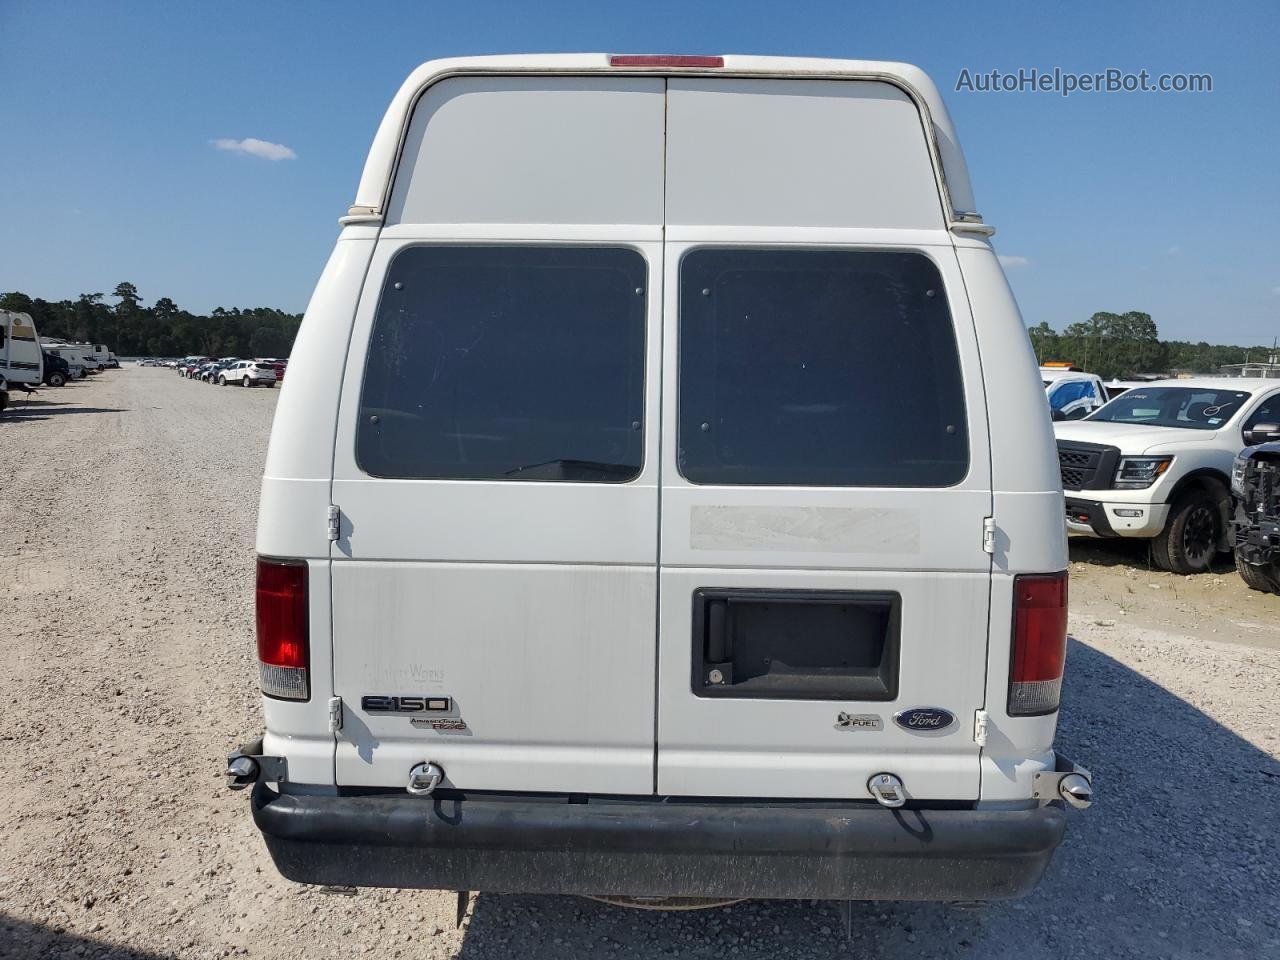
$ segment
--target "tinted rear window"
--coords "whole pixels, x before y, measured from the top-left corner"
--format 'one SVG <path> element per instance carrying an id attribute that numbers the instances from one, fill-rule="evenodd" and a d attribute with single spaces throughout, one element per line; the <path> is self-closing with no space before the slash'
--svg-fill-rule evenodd
<path id="1" fill-rule="evenodd" d="M 729 484 L 941 487 L 958 483 L 967 474 L 969 454 L 962 380 L 953 325 L 936 265 L 922 254 L 850 251 L 703 249 L 687 254 L 681 265 L 679 456 L 681 473 L 695 484 Z"/>
<path id="2" fill-rule="evenodd" d="M 420 246 L 403 250 L 390 266 L 373 328 L 362 393 L 355 449 L 360 467 L 375 477 L 623 482 L 639 474 L 643 453 L 645 262 L 638 252 L 621 248 Z"/>

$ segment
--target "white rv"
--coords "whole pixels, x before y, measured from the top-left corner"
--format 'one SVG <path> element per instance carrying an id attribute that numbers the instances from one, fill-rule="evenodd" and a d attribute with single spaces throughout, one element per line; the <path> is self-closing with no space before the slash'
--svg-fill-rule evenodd
<path id="1" fill-rule="evenodd" d="M 112 366 L 115 356 L 106 345 L 98 343 L 87 343 L 83 345 L 86 349 L 92 367 L 100 371 L 107 369 Z"/>
<path id="2" fill-rule="evenodd" d="M 1038 882 L 1065 830 L 1065 806 L 1089 804 L 1089 775 L 1053 750 L 1065 653 L 1067 553 L 1054 442 L 1034 355 L 975 201 L 955 132 L 935 86 L 918 68 L 898 63 L 778 58 L 569 55 L 459 59 L 426 63 L 407 79 L 378 128 L 353 205 L 305 315 L 271 433 L 257 530 L 257 645 L 267 735 L 229 758 L 229 785 L 253 788 L 253 815 L 281 872 L 299 882 L 626 896 L 964 900 L 1023 895 Z"/>
<path id="3" fill-rule="evenodd" d="M 66 360 L 71 368 L 72 379 L 84 379 L 90 370 L 98 370 L 98 363 L 92 356 L 90 345 L 82 343 L 72 343 L 60 338 L 41 338 L 41 344 L 44 349 Z"/>
<path id="4" fill-rule="evenodd" d="M 74 349 L 70 349 L 64 344 L 42 342 L 43 349 L 50 354 L 64 359 L 68 365 L 68 373 L 71 379 L 76 380 L 84 379 L 88 374 L 81 353 Z"/>
<path id="5" fill-rule="evenodd" d="M 36 388 L 42 383 L 44 374 L 43 357 L 34 322 L 28 314 L 0 310 L 0 411 L 7 405 L 10 391 L 16 388 Z"/>

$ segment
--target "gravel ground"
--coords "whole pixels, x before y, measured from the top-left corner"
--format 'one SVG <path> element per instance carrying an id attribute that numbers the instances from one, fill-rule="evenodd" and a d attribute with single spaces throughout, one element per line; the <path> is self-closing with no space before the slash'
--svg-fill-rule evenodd
<path id="1" fill-rule="evenodd" d="M 251 641 L 252 545 L 261 464 L 277 391 L 214 387 L 183 381 L 168 370 L 127 368 L 43 394 L 0 420 L 0 626 L 0 957 L 24 957 L 344 957 L 369 952 L 384 957 L 972 957 L 1280 957 L 1280 598 L 1251 593 L 1227 571 L 1189 580 L 1149 572 L 1135 549 L 1077 547 L 1072 572 L 1073 635 L 1059 746 L 1095 772 L 1100 802 L 1072 820 L 1067 838 L 1040 889 L 1023 901 L 975 907 L 855 903 L 849 941 L 836 905 L 813 902 L 756 902 L 696 913 L 632 912 L 573 898 L 477 896 L 462 929 L 455 929 L 453 896 L 419 891 L 342 891 L 296 886 L 277 875 L 250 820 L 246 796 L 224 790 L 219 772 L 226 750 L 261 730 Z"/>

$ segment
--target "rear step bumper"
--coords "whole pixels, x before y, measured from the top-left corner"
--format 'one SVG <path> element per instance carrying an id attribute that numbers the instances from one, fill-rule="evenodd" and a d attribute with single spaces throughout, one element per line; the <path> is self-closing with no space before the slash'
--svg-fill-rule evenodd
<path id="1" fill-rule="evenodd" d="M 401 795 L 325 796 L 281 794 L 259 782 L 252 793 L 253 815 L 279 871 L 287 878 L 303 883 L 524 893 L 644 896 L 928 900 L 975 900 L 1017 897 L 1032 890 L 1064 834 L 1066 814 L 1059 803 L 1021 810 L 895 810 L 859 805 L 809 805 L 738 802 L 594 801 L 580 804 L 542 799 L 476 797 L 453 799 Z"/>

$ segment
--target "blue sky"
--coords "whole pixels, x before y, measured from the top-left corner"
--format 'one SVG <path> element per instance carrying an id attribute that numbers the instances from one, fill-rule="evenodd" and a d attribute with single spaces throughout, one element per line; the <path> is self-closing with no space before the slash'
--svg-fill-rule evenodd
<path id="1" fill-rule="evenodd" d="M 852 2 L 524 2 L 100 4 L 0 0 L 0 198 L 8 222 L 0 233 L 0 288 L 58 300 L 132 280 L 148 303 L 165 295 L 198 312 L 220 305 L 303 309 L 356 185 L 366 149 L 389 98 L 413 66 L 432 57 L 497 52 L 593 51 L 787 54 L 905 60 L 926 68 L 944 92 L 967 153 L 980 211 L 999 229 L 996 241 L 1028 324 L 1045 320 L 1057 328 L 1101 310 L 1146 309 L 1169 338 L 1257 344 L 1280 334 L 1280 68 L 1280 4 L 1084 3 L 893 4 Z M 954 90 L 960 72 L 1056 67 L 1083 74 L 1108 68 L 1212 74 L 1212 94 L 973 93 Z M 285 145 L 297 157 L 275 161 L 214 146 L 213 140 L 247 138 Z"/>

